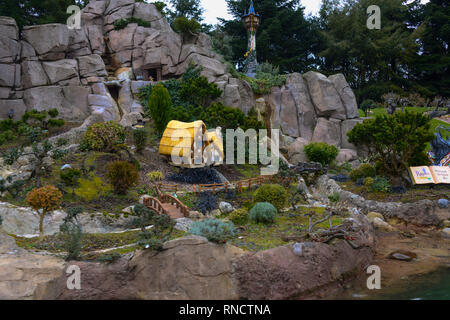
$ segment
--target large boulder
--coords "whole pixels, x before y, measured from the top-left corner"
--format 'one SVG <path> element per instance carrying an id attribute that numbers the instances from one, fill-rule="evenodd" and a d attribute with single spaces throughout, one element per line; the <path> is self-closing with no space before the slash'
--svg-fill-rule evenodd
<path id="1" fill-rule="evenodd" d="M 227 245 L 217 245 L 209 242 L 204 238 L 196 236 L 190 236 L 165 243 L 165 251 L 158 253 L 146 250 L 137 252 L 130 262 L 130 267 L 135 273 L 134 285 L 138 296 L 145 299 L 181 299 L 196 300 L 200 299 L 213 300 L 227 300 L 238 299 L 237 288 L 232 276 L 232 262 L 234 258 L 243 254 L 243 250 Z"/>
<path id="2" fill-rule="evenodd" d="M 307 157 L 304 151 L 304 147 L 308 144 L 310 143 L 310 142 L 302 137 L 299 137 L 292 143 L 288 146 L 288 157 L 290 162 L 295 165 L 300 162 L 307 162 Z"/>
<path id="3" fill-rule="evenodd" d="M 17 61 L 19 57 L 20 53 L 20 47 L 19 42 L 10 38 L 6 37 L 0 36 L 0 63 L 13 63 Z"/>
<path id="4" fill-rule="evenodd" d="M 97 54 L 91 54 L 93 55 L 83 56 L 77 58 L 79 70 L 80 77 L 84 78 L 91 77 L 104 77 L 108 75 L 106 71 L 104 62 L 101 57 Z"/>
<path id="5" fill-rule="evenodd" d="M 340 74 L 333 75 L 328 78 L 334 85 L 344 105 L 346 112 L 347 119 L 359 118 L 358 106 L 355 95 L 353 91 L 350 87 L 345 78 L 344 74 L 338 73 Z"/>
<path id="6" fill-rule="evenodd" d="M 78 74 L 78 65 L 76 60 L 64 59 L 59 61 L 51 62 L 43 62 L 43 66 L 46 73 L 49 79 L 51 84 L 68 85 L 80 85 L 80 80 Z"/>
<path id="7" fill-rule="evenodd" d="M 88 116 L 87 97 L 89 89 L 83 87 L 75 86 L 59 87 L 61 86 L 46 86 L 42 87 L 38 87 L 25 90 L 24 95 L 24 101 L 30 111 L 32 109 L 39 111 L 49 110 L 55 108 L 59 111 L 59 117 L 60 117 L 66 120 L 83 120 Z"/>
<path id="8" fill-rule="evenodd" d="M 5 119 L 9 117 L 9 114 L 12 109 L 13 118 L 15 121 L 20 120 L 22 115 L 27 111 L 27 107 L 22 99 L 15 99 L 13 100 L 0 100 L 0 119 Z"/>
<path id="9" fill-rule="evenodd" d="M 351 149 L 340 149 L 339 152 L 338 156 L 336 157 L 336 161 L 339 165 L 340 164 L 352 161 L 357 159 L 358 156 L 356 151 Z"/>
<path id="10" fill-rule="evenodd" d="M 13 87 L 15 83 L 15 75 L 16 65 L 12 64 L 0 64 L 0 87 Z"/>
<path id="11" fill-rule="evenodd" d="M 325 76 L 317 72 L 310 71 L 304 74 L 304 78 L 306 79 L 311 97 L 317 113 L 318 117 L 329 117 L 341 120 L 346 120 L 346 111 L 341 99 L 335 87 L 331 81 Z"/>
<path id="12" fill-rule="evenodd" d="M 17 246 L 15 240 L 0 230 L 0 300 L 28 300 L 41 298 L 46 286 L 63 275 L 65 262 L 61 259 L 49 256 L 32 254 Z"/>
<path id="13" fill-rule="evenodd" d="M 49 81 L 40 61 L 24 60 L 21 65 L 22 79 L 22 85 L 24 89 L 41 86 L 45 86 L 49 84 Z"/>
<path id="14" fill-rule="evenodd" d="M 315 124 L 316 126 L 316 113 L 312 102 L 310 96 L 307 85 L 301 74 L 297 73 L 294 73 L 287 76 L 286 87 L 290 89 L 293 98 L 295 102 L 297 108 L 297 112 L 299 135 L 307 140 L 311 140 L 313 135 Z"/>
<path id="15" fill-rule="evenodd" d="M 5 37 L 17 41 L 19 38 L 19 30 L 16 22 L 13 18 L 4 16 L 0 16 L 0 37 Z"/>
<path id="16" fill-rule="evenodd" d="M 117 104 L 114 100 L 109 94 L 107 95 L 90 94 L 88 97 L 89 107 L 92 113 L 101 115 L 105 121 L 116 121 L 120 120 L 120 113 Z"/>
<path id="17" fill-rule="evenodd" d="M 65 53 L 69 44 L 69 30 L 67 25 L 59 24 L 48 24 L 44 25 L 39 25 L 24 27 L 22 34 L 24 40 L 28 42 L 36 51 L 39 56 L 44 60 L 57 60 L 65 58 Z"/>
<path id="18" fill-rule="evenodd" d="M 317 124 L 315 128 L 312 140 L 314 142 L 324 142 L 328 144 L 333 145 L 340 148 L 341 142 L 341 131 L 340 124 L 341 126 L 341 121 L 331 118 L 328 120 L 325 118 L 318 118 Z"/>
<path id="19" fill-rule="evenodd" d="M 279 247 L 255 253 L 243 255 L 235 260 L 235 276 L 239 284 L 239 299 L 260 300 L 295 299 L 313 297 L 324 293 L 334 285 L 339 287 L 339 282 L 346 277 L 362 273 L 371 262 L 374 254 L 373 249 L 375 242 L 374 232 L 372 227 L 363 214 L 352 214 L 353 227 L 357 234 L 351 245 L 346 241 L 340 240 L 330 245 L 324 243 L 310 242 L 301 243 L 302 251 L 300 255 L 294 253 L 292 245 Z M 353 246 L 359 248 L 354 250 Z"/>

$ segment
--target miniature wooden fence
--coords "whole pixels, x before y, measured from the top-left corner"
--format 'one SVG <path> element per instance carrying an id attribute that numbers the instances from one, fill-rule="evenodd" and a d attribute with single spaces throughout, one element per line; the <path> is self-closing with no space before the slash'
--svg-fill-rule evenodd
<path id="1" fill-rule="evenodd" d="M 178 185 L 174 184 L 164 184 L 160 182 L 157 184 L 157 188 L 161 191 L 172 192 L 178 192 Z"/>
<path id="2" fill-rule="evenodd" d="M 211 191 L 216 194 L 216 190 L 223 189 L 225 189 L 226 192 L 228 192 L 230 183 L 226 182 L 224 183 L 204 184 L 202 184 L 194 185 L 193 188 L 194 193 L 200 193 L 204 191 Z"/>

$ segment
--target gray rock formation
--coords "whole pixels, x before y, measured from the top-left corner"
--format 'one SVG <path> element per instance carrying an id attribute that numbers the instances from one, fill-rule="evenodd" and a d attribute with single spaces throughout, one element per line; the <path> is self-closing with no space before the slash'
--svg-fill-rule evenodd
<path id="1" fill-rule="evenodd" d="M 356 149 L 348 142 L 346 134 L 359 120 L 355 96 L 342 74 L 327 77 L 317 72 L 309 72 L 303 75 L 296 73 L 288 75 L 286 84 L 280 88 L 273 88 L 270 94 L 257 98 L 246 81 L 231 77 L 221 57 L 212 51 L 210 38 L 205 34 L 187 38 L 173 31 L 167 21 L 154 5 L 132 0 L 93 0 L 81 11 L 82 25 L 81 30 L 69 30 L 65 24 L 50 24 L 25 27 L 20 35 L 13 18 L 0 17 L 0 118 L 6 118 L 10 110 L 14 110 L 14 118 L 18 120 L 24 112 L 31 109 L 44 110 L 57 108 L 64 119 L 81 123 L 93 115 L 100 121 L 112 120 L 130 126 L 141 120 L 144 110 L 138 99 L 139 88 L 149 84 L 151 80 L 164 80 L 180 77 L 191 63 L 202 67 L 202 74 L 217 85 L 224 92 L 219 101 L 248 113 L 255 106 L 260 118 L 273 129 L 280 129 L 287 149 L 290 140 L 301 138 L 307 141 L 322 141 L 346 149 Z M 150 22 L 150 27 L 143 27 L 133 22 L 120 30 L 115 30 L 114 22 L 133 17 Z M 291 149 L 290 155 L 301 155 L 303 151 Z"/>

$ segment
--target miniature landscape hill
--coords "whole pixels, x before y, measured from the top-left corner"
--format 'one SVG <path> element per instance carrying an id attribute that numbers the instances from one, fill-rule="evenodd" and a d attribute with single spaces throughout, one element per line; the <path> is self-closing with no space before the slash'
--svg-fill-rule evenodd
<path id="1" fill-rule="evenodd" d="M 62 24 L 25 26 L 21 32 L 13 18 L 0 17 L 0 155 L 0 299 L 282 299 L 329 298 L 336 292 L 353 286 L 353 278 L 363 275 L 365 286 L 367 265 L 375 264 L 387 271 L 384 280 L 402 283 L 404 276 L 413 276 L 449 265 L 450 214 L 448 185 L 408 186 L 405 159 L 393 174 L 387 166 L 405 155 L 412 159 L 411 153 L 368 154 L 364 144 L 353 145 L 347 133 L 361 130 L 359 141 L 371 143 L 364 134 L 381 135 L 370 118 L 363 126 L 355 95 L 342 74 L 327 76 L 315 71 L 278 75 L 285 81 L 259 89 L 254 80 L 238 72 L 213 50 L 209 36 L 203 33 L 191 34 L 176 33 L 156 5 L 134 0 L 91 0 L 81 12 L 82 29 L 72 30 Z M 251 128 L 281 129 L 279 172 L 271 176 L 261 176 L 262 164 L 224 165 L 194 169 L 176 167 L 166 158 L 174 148 L 168 141 L 170 132 L 181 127 L 194 131 L 193 123 L 177 118 L 162 124 L 167 134 L 158 129 L 149 104 L 169 101 L 176 95 L 163 84 L 183 83 L 185 74 L 201 72 L 206 87 L 214 83 L 221 91 L 221 96 L 199 107 L 211 119 L 197 118 L 204 134 L 213 127 L 222 127 L 228 116 L 240 126 L 248 120 Z M 418 161 L 427 161 L 425 148 L 432 137 L 430 119 L 421 114 L 399 111 L 393 115 L 375 118 L 386 132 L 391 129 L 413 137 L 409 142 L 417 149 Z M 66 268 L 75 264 L 82 269 L 83 290 L 68 290 Z M 155 87 L 164 92 L 164 97 L 141 96 L 144 90 L 155 92 Z M 211 144 L 217 136 L 210 131 L 206 136 Z M 184 114 L 190 111 L 189 101 L 183 101 Z M 191 136 L 185 150 L 190 151 L 194 143 Z"/>

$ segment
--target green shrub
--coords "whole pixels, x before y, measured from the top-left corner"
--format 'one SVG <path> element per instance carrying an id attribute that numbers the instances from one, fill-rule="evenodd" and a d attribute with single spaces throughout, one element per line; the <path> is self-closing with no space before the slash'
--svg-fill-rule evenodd
<path id="1" fill-rule="evenodd" d="M 127 27 L 129 25 L 127 24 L 135 23 L 142 27 L 151 27 L 151 26 L 150 22 L 142 20 L 143 19 L 132 17 L 129 18 L 117 20 L 114 23 L 114 29 L 117 30 L 121 30 Z"/>
<path id="2" fill-rule="evenodd" d="M 255 191 L 253 195 L 253 202 L 269 202 L 279 210 L 284 208 L 286 206 L 288 197 L 285 189 L 283 186 L 275 184 L 264 184 Z"/>
<path id="3" fill-rule="evenodd" d="M 427 143 L 433 139 L 433 135 L 430 131 L 431 121 L 428 116 L 419 113 L 407 111 L 403 112 L 397 112 L 392 115 L 386 115 L 378 116 L 374 119 L 365 120 L 362 124 L 358 124 L 348 133 L 349 141 L 359 147 L 364 147 L 375 160 L 381 161 L 388 176 L 398 178 L 418 159 L 424 159 Z"/>
<path id="4" fill-rule="evenodd" d="M 216 219 L 207 219 L 202 221 L 197 221 L 192 224 L 189 232 L 192 234 L 202 236 L 208 239 L 209 241 L 221 244 L 222 243 L 226 243 L 227 241 L 235 236 L 236 232 L 235 228 L 232 222 L 224 222 L 220 220 Z"/>
<path id="5" fill-rule="evenodd" d="M 172 101 L 169 92 L 162 84 L 158 84 L 153 87 L 148 103 L 150 115 L 154 121 L 156 131 L 161 134 L 162 134 L 170 120 L 171 111 L 172 105 Z"/>
<path id="6" fill-rule="evenodd" d="M 164 14 L 164 10 L 166 6 L 166 3 L 165 3 L 161 1 L 155 1 L 157 2 L 152 2 L 152 4 L 154 4 L 158 11 Z"/>
<path id="7" fill-rule="evenodd" d="M 80 254 L 82 247 L 82 240 L 83 234 L 81 225 L 78 220 L 78 215 L 82 213 L 83 209 L 80 207 L 76 207 L 67 209 L 67 215 L 64 219 L 63 223 L 60 227 L 60 232 L 64 241 L 63 247 L 68 254 L 65 260 L 79 260 Z"/>
<path id="8" fill-rule="evenodd" d="M 133 137 L 134 143 L 136 147 L 137 152 L 141 152 L 143 151 L 147 143 L 148 139 L 148 133 L 146 129 L 144 128 L 138 128 L 133 131 Z"/>
<path id="9" fill-rule="evenodd" d="M 127 161 L 115 161 L 108 164 L 107 169 L 107 177 L 113 186 L 115 193 L 120 194 L 126 194 L 129 188 L 137 183 L 139 178 L 139 174 L 137 168 L 133 165 Z"/>
<path id="10" fill-rule="evenodd" d="M 338 203 L 340 199 L 340 193 L 338 192 L 334 192 L 334 193 L 328 196 L 329 201 L 332 203 Z"/>
<path id="11" fill-rule="evenodd" d="M 242 208 L 240 209 L 234 210 L 228 217 L 234 224 L 241 225 L 245 224 L 248 220 L 249 218 L 249 214 L 247 209 L 246 208 Z"/>
<path id="12" fill-rule="evenodd" d="M 376 171 L 375 167 L 367 163 L 366 163 L 359 165 L 358 171 L 359 169 L 363 177 L 375 177 L 376 175 Z"/>
<path id="13" fill-rule="evenodd" d="M 211 101 L 219 98 L 222 94 L 222 92 L 215 83 L 210 83 L 206 77 L 202 76 L 197 76 L 199 77 L 192 78 L 184 82 L 179 93 L 180 98 L 188 104 L 193 105 L 205 107 L 210 104 Z"/>
<path id="14" fill-rule="evenodd" d="M 189 19 L 181 16 L 176 18 L 173 23 L 172 26 L 175 31 L 184 35 L 185 36 L 195 36 L 201 29 L 201 25 L 197 20 L 193 19 Z"/>
<path id="15" fill-rule="evenodd" d="M 377 192 L 382 192 L 386 193 L 390 191 L 391 190 L 391 186 L 387 178 L 378 176 L 374 178 L 374 181 L 372 185 L 371 186 L 371 190 Z"/>
<path id="16" fill-rule="evenodd" d="M 17 148 L 11 148 L 3 154 L 4 163 L 8 165 L 12 165 L 22 154 L 22 151 Z"/>
<path id="17" fill-rule="evenodd" d="M 167 215 L 158 215 L 155 211 L 151 210 L 142 204 L 138 204 L 134 207 L 134 211 L 138 218 L 138 224 L 140 225 L 141 231 L 139 235 L 139 239 L 138 244 L 144 248 L 159 251 L 163 249 L 164 242 L 168 241 L 176 223 Z M 151 223 L 154 226 L 150 230 L 145 227 Z"/>
<path id="18" fill-rule="evenodd" d="M 322 164 L 323 166 L 327 166 L 336 159 L 337 155 L 338 155 L 339 151 L 336 147 L 323 142 L 314 142 L 309 144 L 304 147 L 304 151 L 309 161 L 318 162 Z"/>
<path id="19" fill-rule="evenodd" d="M 78 179 L 78 183 L 79 187 L 75 189 L 75 194 L 83 200 L 87 202 L 98 199 L 103 196 L 108 195 L 112 190 L 111 185 L 107 184 L 102 181 L 100 177 L 93 176 L 89 179 L 82 178 Z"/>
<path id="20" fill-rule="evenodd" d="M 372 178 L 376 176 L 376 171 L 375 167 L 369 164 L 361 164 L 358 168 L 351 171 L 349 175 L 352 181 L 358 181 L 359 179 L 363 179 L 368 177 L 372 177 Z"/>
<path id="21" fill-rule="evenodd" d="M 363 182 L 363 185 L 367 187 L 371 187 L 374 183 L 374 178 L 370 177 L 366 177 Z"/>
<path id="22" fill-rule="evenodd" d="M 258 72 L 255 78 L 251 78 L 246 76 L 241 77 L 246 81 L 247 81 L 255 94 L 269 94 L 272 87 L 280 87 L 286 84 L 286 75 L 273 75 L 269 73 Z"/>
<path id="23" fill-rule="evenodd" d="M 373 100 L 369 99 L 363 101 L 360 106 L 361 110 L 365 111 L 364 112 L 366 117 L 368 117 L 370 109 L 374 108 L 376 107 L 376 103 Z"/>
<path id="24" fill-rule="evenodd" d="M 156 181 L 160 181 L 164 179 L 164 176 L 162 172 L 160 171 L 153 171 L 149 173 L 148 172 L 147 176 L 152 182 Z"/>
<path id="25" fill-rule="evenodd" d="M 91 150 L 107 152 L 112 152 L 117 151 L 117 146 L 123 144 L 125 140 L 126 136 L 125 129 L 121 125 L 111 121 L 107 122 L 94 124 L 89 127 L 86 132 L 83 142 L 87 149 Z"/>
<path id="26" fill-rule="evenodd" d="M 279 66 L 275 66 L 270 63 L 266 61 L 266 62 L 261 63 L 258 65 L 256 70 L 257 76 L 258 78 L 258 74 L 262 73 L 263 74 L 269 74 L 273 76 L 275 76 L 279 75 Z"/>
<path id="27" fill-rule="evenodd" d="M 252 220 L 259 223 L 270 224 L 274 222 L 277 214 L 277 210 L 271 203 L 265 202 L 259 202 L 250 210 L 250 214 L 249 215 Z"/>
<path id="28" fill-rule="evenodd" d="M 66 168 L 60 172 L 60 177 L 63 182 L 66 186 L 75 186 L 78 180 L 81 175 L 81 171 L 77 169 L 73 168 Z"/>

